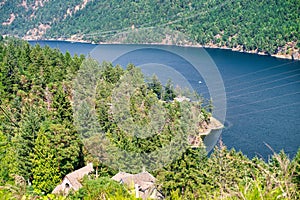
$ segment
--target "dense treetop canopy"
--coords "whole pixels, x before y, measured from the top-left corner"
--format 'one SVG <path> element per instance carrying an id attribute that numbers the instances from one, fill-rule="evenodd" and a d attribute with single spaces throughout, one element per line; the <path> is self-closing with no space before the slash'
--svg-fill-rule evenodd
<path id="1" fill-rule="evenodd" d="M 72 56 L 68 53 L 62 54 L 59 50 L 38 46 L 30 46 L 27 42 L 10 38 L 0 40 L 0 180 L 0 199 L 105 199 L 136 199 L 125 186 L 109 179 L 120 170 L 129 172 L 139 172 L 144 165 L 157 178 L 156 187 L 168 199 L 299 199 L 300 178 L 300 150 L 292 160 L 283 152 L 272 155 L 268 161 L 258 158 L 249 159 L 240 152 L 229 150 L 221 143 L 209 157 L 202 143 L 196 148 L 188 146 L 181 152 L 175 150 L 168 153 L 174 156 L 171 161 L 158 168 L 152 168 L 156 163 L 146 162 L 141 153 L 146 156 L 171 143 L 172 139 L 178 135 L 183 138 L 197 134 L 197 128 L 207 121 L 209 114 L 202 98 L 197 101 L 187 104 L 199 111 L 196 115 L 188 115 L 186 119 L 182 116 L 189 112 L 183 112 L 182 103 L 172 101 L 177 94 L 170 80 L 164 87 L 155 76 L 151 77 L 150 81 L 146 82 L 139 68 L 129 64 L 126 69 L 107 63 L 100 64 L 92 60 L 96 67 L 101 67 L 98 83 L 95 89 L 95 96 L 90 100 L 94 103 L 97 117 L 95 122 L 100 125 L 101 131 L 112 144 L 106 149 L 115 159 L 120 161 L 117 166 L 103 162 L 103 145 L 95 145 L 98 154 L 91 153 L 93 149 L 89 145 L 97 144 L 95 139 L 100 139 L 87 132 L 83 135 L 76 125 L 78 119 L 88 119 L 89 112 L 82 110 L 74 116 L 74 95 L 72 91 L 75 87 L 74 78 L 82 73 L 82 64 L 91 60 L 82 56 Z M 115 98 L 113 88 L 117 87 L 126 94 L 126 86 L 127 80 L 134 84 L 140 83 L 128 100 L 129 104 L 128 111 L 131 121 L 139 127 L 149 127 L 150 108 L 154 105 L 165 110 L 165 115 L 166 122 L 162 128 L 149 137 L 141 138 L 131 134 L 132 127 L 119 126 L 118 116 L 112 114 L 112 105 Z M 71 193 L 68 197 L 56 196 L 50 193 L 66 174 L 84 166 L 88 162 L 93 162 L 98 174 L 81 180 L 83 187 L 77 192 Z M 127 162 L 122 155 L 115 151 L 112 147 L 116 147 L 137 156 Z M 198 122 L 194 128 L 189 126 L 189 121 L 194 119 Z M 154 154 L 153 156 L 163 158 L 168 154 Z M 120 84 L 120 80 L 126 81 L 124 85 Z M 89 125 L 94 125 L 86 121 L 81 121 Z M 88 140 L 84 136 L 88 136 L 93 140 Z M 188 140 L 181 140 L 184 145 Z"/>
<path id="2" fill-rule="evenodd" d="M 186 36 L 191 40 L 200 44 L 220 47 L 224 46 L 247 51 L 263 52 L 271 54 L 281 53 L 288 54 L 299 52 L 300 17 L 299 10 L 300 4 L 299 0 L 246 0 L 227 0 L 223 1 L 217 0 L 159 0 L 155 1 L 149 0 L 120 1 L 114 0 L 93 1 L 95 0 L 46 1 L 29 0 L 27 1 L 18 0 L 14 1 L 5 1 L 1 3 L 0 28 L 2 36 L 7 34 L 22 37 L 42 39 L 44 38 L 81 39 L 89 41 L 102 42 L 116 40 L 121 33 L 134 30 L 140 30 L 143 35 L 143 29 L 147 29 L 147 37 L 143 37 L 144 42 L 162 42 L 166 35 L 172 35 L 172 31 L 178 31 Z M 163 39 L 157 33 L 158 28 L 168 28 L 168 32 L 162 31 Z M 142 42 L 139 40 L 130 40 L 130 42 Z M 157 40 L 153 41 L 151 35 Z"/>

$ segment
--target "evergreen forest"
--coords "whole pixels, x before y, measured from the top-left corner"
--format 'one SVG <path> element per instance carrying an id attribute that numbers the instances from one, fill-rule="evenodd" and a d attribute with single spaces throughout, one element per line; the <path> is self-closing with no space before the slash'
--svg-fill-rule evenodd
<path id="1" fill-rule="evenodd" d="M 190 147 L 183 138 L 196 135 L 198 127 L 209 121 L 211 106 L 206 100 L 195 94 L 190 94 L 198 101 L 186 102 L 173 101 L 178 93 L 187 95 L 188 91 L 174 87 L 171 80 L 165 85 L 161 84 L 156 76 L 145 78 L 139 69 L 130 64 L 124 69 L 120 66 L 114 66 L 110 63 L 99 63 L 91 58 L 80 55 L 71 56 L 68 52 L 64 54 L 57 49 L 51 49 L 50 47 L 32 46 L 26 41 L 8 37 L 0 37 L 0 48 L 0 170 L 0 199 L 43 199 L 47 200 L 80 199 L 136 199 L 126 186 L 112 180 L 111 177 L 119 171 L 138 173 L 143 165 L 156 179 L 156 186 L 166 199 L 300 199 L 300 149 L 294 158 L 290 158 L 283 151 L 273 154 L 268 160 L 258 157 L 250 158 L 232 149 L 227 149 L 221 140 L 209 156 L 206 152 L 202 141 L 198 147 Z M 81 180 L 82 188 L 65 196 L 51 194 L 52 190 L 61 182 L 64 176 L 73 171 L 85 166 L 87 162 L 92 162 L 97 172 L 85 177 Z M 131 132 L 138 130 L 151 131 L 150 115 L 159 118 L 162 111 L 166 122 L 148 138 L 137 137 Z M 160 154 L 150 154 L 171 144 L 176 137 L 175 145 L 179 147 L 184 146 L 181 152 L 172 152 Z M 150 160 L 165 159 L 164 155 L 172 156 L 172 160 L 159 168 L 155 162 L 145 162 L 147 158 L 153 156 Z M 103 147 L 117 160 L 124 160 L 116 165 L 105 162 L 107 155 L 101 155 Z M 111 143 L 107 146 L 95 146 L 100 132 Z M 114 150 L 117 148 L 130 152 L 133 158 L 128 162 L 123 155 Z M 126 113 L 130 117 L 128 123 L 118 126 Z M 123 108 L 115 105 L 122 105 L 123 100 L 128 101 L 128 106 Z M 88 111 L 91 105 L 94 107 L 94 113 Z M 177 5 L 184 6 L 176 1 L 170 1 Z M 90 90 L 94 91 L 93 95 L 87 94 Z M 126 97 L 127 91 L 131 94 L 130 98 Z M 136 86 L 133 91 L 128 85 Z M 191 126 L 189 121 L 198 122 Z M 128 125 L 131 121 L 135 126 Z M 137 5 L 143 1 L 136 1 Z M 89 77 L 88 81 L 82 78 Z M 89 96 L 84 100 L 84 95 Z"/>
<path id="2" fill-rule="evenodd" d="M 166 43 L 179 44 L 191 44 L 190 40 L 197 44 L 215 47 L 226 47 L 243 51 L 268 54 L 288 55 L 296 57 L 299 53 L 300 44 L 299 40 L 300 36 L 300 2 L 296 0 L 246 0 L 225 1 L 215 0 L 158 0 L 154 1 L 144 0 L 123 1 L 119 0 L 104 0 L 100 1 L 90 0 L 71 0 L 67 1 L 57 0 L 53 1 L 41 0 L 16 0 L 12 1 L 3 1 L 0 5 L 0 34 L 21 37 L 28 39 L 63 39 L 82 40 L 91 42 L 154 43 L 161 43 L 166 40 L 173 40 Z M 184 39 L 179 35 L 184 35 L 188 40 Z"/>

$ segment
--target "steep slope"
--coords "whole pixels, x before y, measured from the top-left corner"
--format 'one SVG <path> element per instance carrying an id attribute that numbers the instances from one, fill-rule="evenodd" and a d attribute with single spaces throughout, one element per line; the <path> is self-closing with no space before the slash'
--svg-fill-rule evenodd
<path id="1" fill-rule="evenodd" d="M 1 3 L 1 11 L 0 20 L 1 34 L 15 35 L 27 39 L 67 39 L 103 42 L 111 41 L 118 34 L 134 30 L 151 29 L 143 35 L 151 35 L 160 28 L 179 31 L 200 44 L 215 47 L 228 47 L 238 50 L 256 53 L 281 54 L 299 57 L 300 37 L 300 0 L 260 0 L 247 1 L 239 0 L 231 1 L 211 0 L 207 1 L 201 0 L 158 0 L 154 1 L 146 0 L 142 1 L 108 0 L 97 1 L 91 0 L 72 0 L 68 1 L 56 0 L 18 0 L 16 1 L 5 1 Z M 159 38 L 159 42 L 163 42 L 167 38 L 168 32 L 162 31 L 166 38 Z"/>
<path id="2" fill-rule="evenodd" d="M 61 23 L 67 16 L 71 16 L 79 10 L 83 9 L 86 5 L 88 1 L 74 0 L 65 1 L 57 0 L 16 0 L 12 1 L 6 1 L 2 2 L 0 9 L 1 9 L 0 21 L 1 25 L 1 33 L 6 34 L 20 36 L 28 36 L 35 37 L 33 36 L 41 37 L 45 34 L 47 29 L 49 29 L 57 24 Z"/>

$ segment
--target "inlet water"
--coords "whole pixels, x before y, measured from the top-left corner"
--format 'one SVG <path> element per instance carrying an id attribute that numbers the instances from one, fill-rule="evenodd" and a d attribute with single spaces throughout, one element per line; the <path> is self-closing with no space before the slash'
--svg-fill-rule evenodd
<path id="1" fill-rule="evenodd" d="M 225 85 L 227 100 L 227 115 L 224 129 L 221 136 L 223 141 L 228 148 L 234 148 L 241 151 L 249 157 L 259 156 L 267 159 L 274 151 L 278 152 L 283 149 L 291 158 L 295 155 L 300 145 L 300 62 L 250 54 L 218 49 L 205 49 L 215 63 L 219 70 Z M 120 58 L 117 62 L 125 66 L 130 62 L 134 64 L 139 65 L 141 61 L 147 59 L 151 60 L 164 59 L 164 63 L 169 66 L 173 66 L 183 73 L 188 74 L 188 78 L 191 84 L 198 92 L 203 93 L 205 97 L 209 97 L 203 78 L 189 73 L 190 68 L 188 64 L 176 56 L 165 55 L 160 51 L 153 49 L 150 53 L 148 48 L 147 52 L 139 51 L 133 54 Z M 77 54 L 83 54 L 87 55 L 97 45 L 80 43 L 74 43 L 58 41 L 35 41 L 30 44 L 50 45 L 48 46 L 59 49 L 63 52 L 69 51 L 72 55 Z M 104 45 L 109 53 L 111 45 Z M 185 48 L 187 52 L 192 48 Z M 164 69 L 159 72 L 164 74 Z M 181 47 L 169 47 L 172 48 L 183 48 Z"/>

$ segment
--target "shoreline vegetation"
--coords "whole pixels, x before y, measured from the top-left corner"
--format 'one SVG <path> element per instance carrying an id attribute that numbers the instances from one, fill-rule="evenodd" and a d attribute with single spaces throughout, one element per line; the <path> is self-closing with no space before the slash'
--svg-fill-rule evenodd
<path id="1" fill-rule="evenodd" d="M 72 0 L 65 2 L 59 0 L 40 3 L 36 1 L 19 3 L 10 1 L 3 2 L 0 20 L 0 35 L 15 36 L 26 40 L 31 39 L 52 39 L 99 43 L 110 43 L 158 44 L 212 48 L 229 49 L 236 51 L 270 56 L 287 59 L 300 60 L 300 50 L 299 0 L 286 1 L 282 0 L 278 1 L 273 0 L 267 1 L 244 1 L 240 0 L 227 2 L 186 0 L 170 1 L 160 1 L 156 2 L 147 0 L 143 1 L 106 1 Z"/>
<path id="2" fill-rule="evenodd" d="M 0 197 L 4 200 L 18 199 L 65 200 L 118 199 L 137 200 L 132 188 L 111 179 L 119 172 L 137 174 L 146 170 L 156 179 L 155 184 L 166 200 L 171 199 L 177 200 L 218 199 L 234 200 L 239 199 L 300 199 L 300 148 L 293 160 L 283 151 L 275 153 L 266 160 L 259 156 L 249 158 L 241 152 L 233 149 L 228 150 L 221 140 L 209 156 L 200 140 L 198 148 L 181 148 L 189 142 L 181 139 L 189 135 L 198 136 L 198 121 L 218 127 L 209 111 L 212 105 L 206 105 L 199 101 L 176 101 L 176 91 L 170 80 L 164 88 L 155 76 L 146 84 L 140 70 L 133 65 L 128 65 L 126 69 L 107 63 L 100 64 L 95 60 L 76 55 L 72 56 L 67 51 L 65 54 L 48 46 L 32 45 L 25 41 L 8 38 L 0 41 L 0 87 L 1 105 L 0 120 Z M 51 193 L 56 186 L 62 183 L 65 177 L 79 170 L 85 167 L 91 162 L 96 172 L 84 177 L 82 181 L 75 183 L 82 188 L 67 195 Z M 155 104 L 157 114 L 165 114 L 160 111 L 165 110 L 166 122 L 158 133 L 149 138 L 138 138 L 129 132 L 145 127 L 152 131 L 149 121 L 150 111 Z M 131 119 L 139 126 L 128 126 L 121 130 L 118 119 L 122 118 L 127 111 L 122 107 L 112 107 L 111 105 L 125 99 L 120 93 L 129 92 L 128 81 L 136 86 L 130 102 Z M 88 131 L 99 123 L 109 142 L 103 142 L 101 137 L 95 137 L 94 131 Z M 97 85 L 93 98 L 84 98 L 91 88 L 85 85 Z M 92 101 L 98 118 L 91 116 L 89 106 Z M 128 154 L 124 154 L 112 147 L 132 153 L 132 159 L 128 159 Z M 103 69 L 98 74 L 94 69 L 99 67 Z M 76 122 L 83 122 L 79 131 Z M 72 184 L 64 184 L 69 188 Z M 83 63 L 87 68 L 81 68 Z M 74 76 L 79 78 L 74 81 Z M 94 77 L 100 77 L 99 81 Z M 75 96 L 73 90 L 77 91 Z M 77 109 L 72 108 L 78 105 Z M 80 137 L 84 134 L 85 138 Z"/>
<path id="3" fill-rule="evenodd" d="M 133 43 L 113 42 L 98 42 L 96 43 L 89 40 L 78 39 L 74 39 L 54 38 L 47 39 L 45 38 L 31 38 L 25 37 L 27 38 L 21 38 L 27 41 L 61 41 L 75 43 L 98 44 L 108 44 L 106 45 L 113 44 L 125 44 L 129 45 L 133 44 L 140 45 L 169 45 L 183 47 L 207 48 L 220 49 L 230 50 L 232 51 L 244 53 L 254 54 L 264 56 L 269 56 L 281 59 L 296 60 L 300 60 L 300 53 L 295 53 L 291 55 L 289 54 L 269 54 L 265 52 L 259 52 L 256 50 L 246 51 L 248 50 L 242 50 L 242 47 L 230 48 L 231 47 L 222 46 L 220 47 L 214 44 L 207 44 L 203 45 L 197 44 L 196 45 L 192 44 L 185 44 L 181 45 L 163 42 L 145 43 Z"/>
<path id="4" fill-rule="evenodd" d="M 206 136 L 210 134 L 212 130 L 219 130 L 224 128 L 224 126 L 220 121 L 213 117 L 210 117 L 209 123 L 205 124 L 203 128 L 199 130 L 199 136 Z M 50 39 L 41 41 L 62 41 L 69 42 L 74 43 L 72 42 L 91 44 L 96 44 L 91 42 L 82 40 L 63 40 Z M 206 48 L 210 48 L 210 47 L 194 45 L 182 45 L 182 47 L 187 47 Z M 170 44 L 160 43 L 150 43 L 148 44 L 145 45 L 168 45 Z M 101 44 L 123 44 L 121 43 L 98 43 Z M 38 41 L 36 40 L 26 40 L 29 41 Z"/>
<path id="5" fill-rule="evenodd" d="M 224 128 L 224 126 L 220 121 L 213 117 L 210 117 L 210 123 L 206 126 L 208 127 L 203 127 L 205 128 L 201 129 L 199 135 L 202 136 L 206 136 L 210 134 L 211 132 L 211 131 L 215 130 L 219 130 Z"/>

